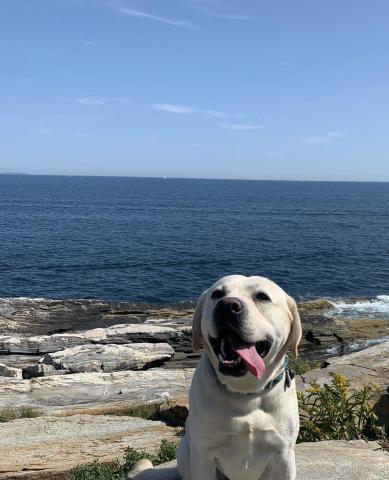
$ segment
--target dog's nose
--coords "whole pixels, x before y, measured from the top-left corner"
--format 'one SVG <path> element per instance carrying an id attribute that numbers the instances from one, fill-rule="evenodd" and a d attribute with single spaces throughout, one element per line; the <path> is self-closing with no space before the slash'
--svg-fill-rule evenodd
<path id="1" fill-rule="evenodd" d="M 241 300 L 235 297 L 225 297 L 218 301 L 216 305 L 216 312 L 222 316 L 237 316 L 243 312 L 244 306 Z"/>

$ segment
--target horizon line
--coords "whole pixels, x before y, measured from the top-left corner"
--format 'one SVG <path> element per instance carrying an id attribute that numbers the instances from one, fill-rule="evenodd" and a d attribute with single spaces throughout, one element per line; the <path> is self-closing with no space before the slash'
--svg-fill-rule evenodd
<path id="1" fill-rule="evenodd" d="M 43 174 L 19 172 L 0 172 L 0 176 L 31 176 L 54 177 L 73 177 L 96 178 L 123 178 L 146 179 L 180 180 L 198 180 L 221 181 L 246 181 L 269 182 L 302 182 L 321 183 L 319 182 L 328 183 L 389 183 L 389 180 L 329 180 L 324 179 L 320 180 L 316 179 L 275 179 L 247 178 L 225 178 L 203 177 L 186 177 L 164 176 L 150 176 L 128 175 L 120 175 L 76 174 Z"/>

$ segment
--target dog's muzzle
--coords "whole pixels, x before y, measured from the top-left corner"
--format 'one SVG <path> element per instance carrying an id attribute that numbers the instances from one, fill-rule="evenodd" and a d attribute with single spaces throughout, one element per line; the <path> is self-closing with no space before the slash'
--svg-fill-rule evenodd
<path id="1" fill-rule="evenodd" d="M 214 319 L 218 333 L 217 337 L 210 337 L 210 343 L 216 356 L 219 361 L 219 370 L 223 375 L 240 376 L 245 375 L 248 371 L 253 374 L 256 378 L 260 379 L 264 373 L 265 365 L 263 360 L 269 352 L 271 348 L 271 341 L 265 338 L 255 342 L 251 341 L 247 341 L 247 331 L 245 331 L 244 319 L 246 314 L 245 307 L 242 301 L 235 297 L 225 297 L 217 302 L 214 312 Z"/>

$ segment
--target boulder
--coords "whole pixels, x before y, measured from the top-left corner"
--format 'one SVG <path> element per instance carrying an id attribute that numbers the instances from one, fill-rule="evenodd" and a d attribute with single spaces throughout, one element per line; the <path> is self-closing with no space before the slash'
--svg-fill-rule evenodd
<path id="1" fill-rule="evenodd" d="M 306 312 L 323 311 L 328 310 L 334 308 L 334 304 L 330 301 L 326 299 L 321 298 L 313 300 L 298 303 L 298 308 L 300 312 Z"/>
<path id="2" fill-rule="evenodd" d="M 169 370 L 158 368 L 145 371 L 125 371 L 109 373 L 80 373 L 69 375 L 58 375 L 21 380 L 12 378 L 5 378 L 0 383 L 0 408 L 8 406 L 12 398 L 12 406 L 25 405 L 34 405 L 45 411 L 62 410 L 66 409 L 99 407 L 109 405 L 122 405 L 131 406 L 172 401 L 177 398 L 187 396 L 194 370 Z"/>
<path id="3" fill-rule="evenodd" d="M 74 415 L 65 417 L 41 417 L 33 419 L 22 419 L 0 424 L 0 449 L 1 453 L 0 470 L 0 479 L 8 480 L 15 479 L 63 479 L 68 478 L 66 472 L 79 465 L 91 462 L 97 459 L 102 462 L 116 464 L 123 461 L 124 451 L 128 446 L 154 454 L 158 451 L 162 438 L 178 443 L 179 439 L 174 428 L 169 427 L 161 422 L 121 416 L 87 415 Z"/>
<path id="4" fill-rule="evenodd" d="M 171 327 L 156 325 L 144 324 L 140 325 L 126 324 L 121 325 L 116 325 L 109 327 L 104 330 L 104 337 L 98 342 L 105 344 L 126 344 L 132 342 L 168 342 L 174 345 L 175 341 L 182 335 L 182 331 Z"/>
<path id="5" fill-rule="evenodd" d="M 174 353 L 174 349 L 168 343 L 136 343 L 125 345 L 104 345 L 88 344 L 62 350 L 58 352 L 48 354 L 41 360 L 42 366 L 50 367 L 69 373 L 94 372 L 111 372 L 123 370 L 138 370 L 149 367 L 157 362 L 162 362 L 171 358 Z"/>
<path id="6" fill-rule="evenodd" d="M 64 370 L 58 370 L 52 365 L 43 364 L 38 362 L 37 364 L 28 366 L 23 368 L 22 373 L 23 371 L 23 378 L 28 379 L 37 377 L 41 377 L 49 375 L 53 375 L 64 374 L 69 373 Z"/>
<path id="7" fill-rule="evenodd" d="M 13 378 L 22 379 L 22 370 L 18 368 L 11 367 L 0 363 L 0 377 L 8 377 Z"/>
<path id="8" fill-rule="evenodd" d="M 8 336 L 6 335 L 0 336 L 0 354 L 26 354 L 33 355 L 54 352 L 64 349 L 93 342 L 99 342 L 105 338 L 105 329 L 95 329 L 80 333 L 55 334 L 51 335 L 35 336 Z"/>

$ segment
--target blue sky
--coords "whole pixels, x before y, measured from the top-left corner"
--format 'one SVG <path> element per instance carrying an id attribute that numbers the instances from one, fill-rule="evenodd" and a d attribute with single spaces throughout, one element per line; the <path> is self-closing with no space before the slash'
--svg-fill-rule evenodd
<path id="1" fill-rule="evenodd" d="M 328 180 L 389 180 L 389 2 L 384 0 L 93 0 L 0 0 L 0 170 L 44 174 L 116 175 L 227 178 Z"/>

